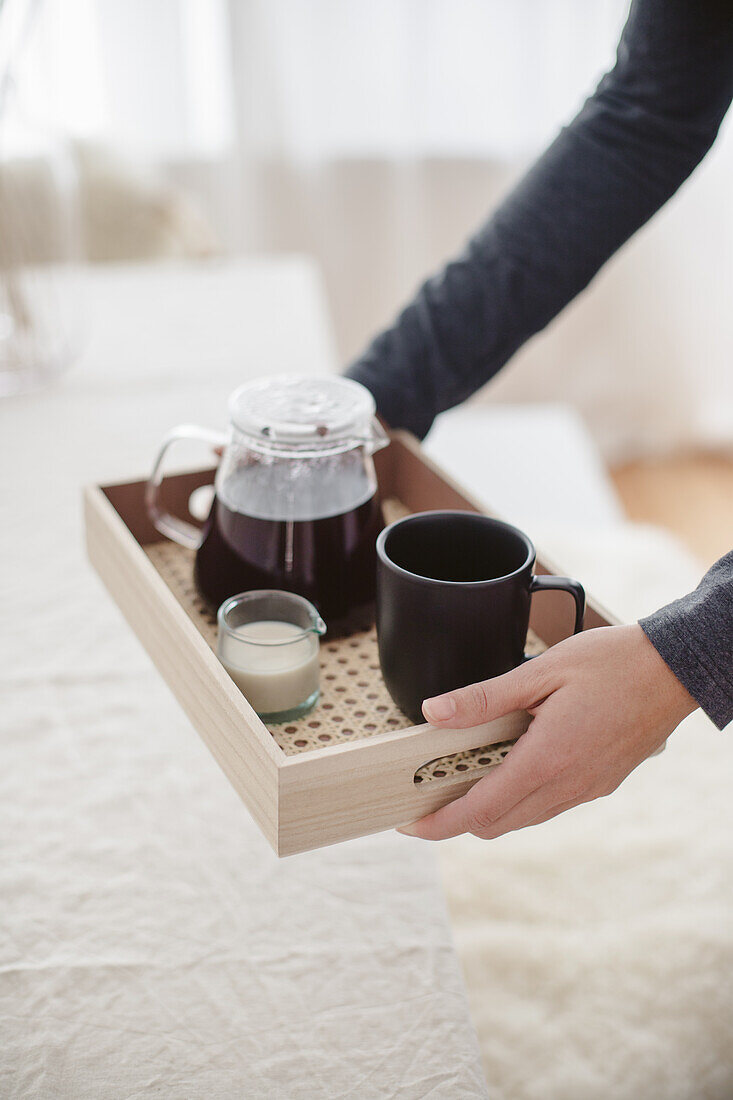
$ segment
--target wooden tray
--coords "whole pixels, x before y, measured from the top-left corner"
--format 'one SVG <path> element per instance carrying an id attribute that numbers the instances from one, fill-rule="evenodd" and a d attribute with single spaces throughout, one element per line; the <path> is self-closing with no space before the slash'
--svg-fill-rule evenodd
<path id="1" fill-rule="evenodd" d="M 85 489 L 85 523 L 89 558 L 196 728 L 279 856 L 287 855 L 407 823 L 462 795 L 489 768 L 499 763 L 529 723 L 524 711 L 468 730 L 439 730 L 427 724 L 412 727 L 392 702 L 381 679 L 374 628 L 321 645 L 322 695 L 317 707 L 301 721 L 266 728 L 215 657 L 216 621 L 197 595 L 192 578 L 192 553 L 163 538 L 150 523 L 144 504 L 144 480 Z M 483 509 L 422 454 L 418 443 L 406 433 L 393 433 L 391 445 L 375 457 L 386 521 L 411 512 L 437 508 Z M 547 592 L 533 599 L 529 650 L 540 650 L 566 636 L 572 628 L 573 604 L 563 592 Z M 193 490 L 213 481 L 213 469 L 167 477 L 161 489 L 167 509 L 184 516 Z M 617 622 L 589 598 L 584 628 Z M 562 573 L 544 557 L 538 558 L 537 573 Z"/>

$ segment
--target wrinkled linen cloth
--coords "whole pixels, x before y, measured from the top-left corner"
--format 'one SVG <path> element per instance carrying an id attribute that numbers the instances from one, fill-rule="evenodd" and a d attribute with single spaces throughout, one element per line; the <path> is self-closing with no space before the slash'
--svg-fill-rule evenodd
<path id="1" fill-rule="evenodd" d="M 228 391 L 267 369 L 323 369 L 331 354 L 311 270 L 296 262 L 213 267 L 198 273 L 178 268 L 99 272 L 86 287 L 89 334 L 83 362 L 52 390 L 0 403 L 0 459 L 2 463 L 0 731 L 0 1089 L 3 1098 L 93 1100 L 154 1095 L 187 1100 L 337 1098 L 470 1098 L 488 1095 L 432 851 L 392 832 L 278 862 L 84 558 L 79 491 L 84 482 L 145 477 L 163 432 L 181 420 L 223 426 Z M 275 326 L 285 304 L 290 326 Z"/>

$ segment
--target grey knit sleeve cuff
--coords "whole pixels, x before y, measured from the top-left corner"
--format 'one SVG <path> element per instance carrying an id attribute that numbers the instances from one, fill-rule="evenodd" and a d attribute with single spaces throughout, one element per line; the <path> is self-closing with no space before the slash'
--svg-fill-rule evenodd
<path id="1" fill-rule="evenodd" d="M 695 591 L 638 622 L 669 668 L 720 730 L 733 721 L 733 550 L 713 566 Z"/>

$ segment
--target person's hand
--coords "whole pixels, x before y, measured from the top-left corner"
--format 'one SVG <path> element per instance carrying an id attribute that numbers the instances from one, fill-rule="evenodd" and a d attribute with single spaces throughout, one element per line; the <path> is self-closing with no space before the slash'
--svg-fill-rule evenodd
<path id="1" fill-rule="evenodd" d="M 594 629 L 569 638 L 507 674 L 423 702 L 424 717 L 436 727 L 468 728 L 524 707 L 533 717 L 529 727 L 500 765 L 476 783 L 466 795 L 399 831 L 435 841 L 467 832 L 488 840 L 510 831 L 546 821 L 569 808 L 613 792 L 636 766 L 659 747 L 680 722 L 698 706 L 661 658 L 638 625 Z"/>

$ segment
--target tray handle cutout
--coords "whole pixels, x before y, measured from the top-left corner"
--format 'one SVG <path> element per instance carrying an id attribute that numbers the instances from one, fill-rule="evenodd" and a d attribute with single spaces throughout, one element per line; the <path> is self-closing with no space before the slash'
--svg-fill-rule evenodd
<path id="1" fill-rule="evenodd" d="M 474 778 L 479 779 L 491 768 L 501 763 L 518 739 L 512 739 L 436 758 L 419 767 L 413 777 L 414 784 L 439 782 L 443 785 L 453 780 L 464 782 Z"/>

